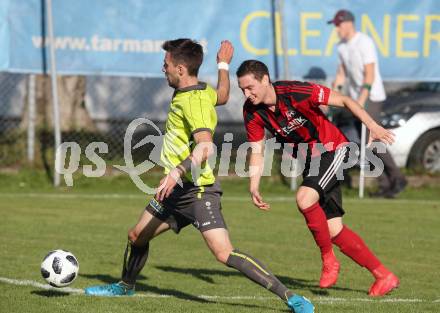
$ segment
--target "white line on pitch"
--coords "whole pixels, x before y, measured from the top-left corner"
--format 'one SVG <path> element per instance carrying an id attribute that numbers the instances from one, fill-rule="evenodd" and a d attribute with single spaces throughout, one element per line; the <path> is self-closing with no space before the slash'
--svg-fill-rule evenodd
<path id="1" fill-rule="evenodd" d="M 83 293 L 83 290 L 74 288 L 66 287 L 62 288 L 62 289 L 54 287 L 51 286 L 47 284 L 43 284 L 35 281 L 29 280 L 21 280 L 13 279 L 2 277 L 0 277 L 0 282 L 1 282 L 14 285 L 29 286 L 36 287 L 42 289 L 51 290 L 55 290 L 68 293 Z"/>
<path id="2" fill-rule="evenodd" d="M 368 302 L 398 303 L 439 303 L 440 299 L 434 300 L 419 299 L 397 298 L 372 299 L 368 298 L 353 298 L 349 299 L 345 298 L 327 297 L 318 297 L 314 298 L 310 298 L 313 302 L 326 304 L 341 303 Z M 82 289 L 66 287 L 60 288 L 53 287 L 49 285 L 30 280 L 22 280 L 12 279 L 4 277 L 0 277 L 0 282 L 8 284 L 23 286 L 29 286 L 47 290 L 52 290 L 62 292 L 82 295 L 84 292 Z M 277 300 L 277 297 L 267 297 L 245 296 L 227 296 L 197 295 L 196 298 L 208 300 L 222 299 L 227 300 L 259 300 L 263 301 L 272 300 Z M 135 297 L 158 298 L 169 298 L 174 297 L 171 295 L 147 293 L 136 293 Z"/>
<path id="3" fill-rule="evenodd" d="M 130 194 L 117 194 L 119 193 L 101 194 L 73 193 L 67 194 L 43 193 L 0 193 L 0 197 L 16 197 L 45 198 L 76 199 L 74 198 L 89 199 L 148 199 L 152 195 Z M 432 204 L 440 204 L 440 200 L 409 199 L 394 199 L 390 200 L 386 199 L 368 199 L 346 198 L 343 201 L 352 202 L 376 203 L 381 202 L 389 202 L 405 204 L 409 203 Z M 296 201 L 293 193 L 292 196 L 286 197 L 272 196 L 265 197 L 265 201 L 276 202 Z M 223 196 L 222 201 L 228 201 L 251 202 L 250 197 L 244 196 Z"/>

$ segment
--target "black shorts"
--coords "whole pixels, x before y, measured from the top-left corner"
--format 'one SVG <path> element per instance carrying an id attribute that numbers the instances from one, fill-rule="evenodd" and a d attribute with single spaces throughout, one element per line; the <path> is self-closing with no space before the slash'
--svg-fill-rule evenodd
<path id="1" fill-rule="evenodd" d="M 172 193 L 160 203 L 153 198 L 147 206 L 146 210 L 162 221 L 168 224 L 175 233 L 179 233 L 181 229 L 192 223 L 200 232 L 212 229 L 219 228 L 226 228 L 226 224 L 221 212 L 221 200 L 222 190 L 217 182 L 211 185 L 197 186 L 189 182 L 184 182 L 182 188 L 177 184 Z"/>
<path id="2" fill-rule="evenodd" d="M 349 155 L 349 148 L 345 146 L 333 152 L 326 152 L 321 155 L 321 160 L 308 157 L 303 175 L 303 181 L 301 185 L 315 189 L 319 194 L 320 198 L 319 202 L 325 213 L 327 218 L 341 217 L 345 214 L 342 204 L 342 200 L 341 183 L 346 174 L 346 169 L 341 169 L 341 163 L 347 163 Z"/>

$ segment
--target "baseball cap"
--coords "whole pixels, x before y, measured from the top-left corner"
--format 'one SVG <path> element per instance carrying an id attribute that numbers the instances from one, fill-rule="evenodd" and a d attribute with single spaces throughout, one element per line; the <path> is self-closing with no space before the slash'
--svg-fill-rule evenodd
<path id="1" fill-rule="evenodd" d="M 333 19 L 328 21 L 327 23 L 330 24 L 334 24 L 335 26 L 339 26 L 342 22 L 347 21 L 354 21 L 354 16 L 350 11 L 346 10 L 339 10 L 335 15 Z"/>

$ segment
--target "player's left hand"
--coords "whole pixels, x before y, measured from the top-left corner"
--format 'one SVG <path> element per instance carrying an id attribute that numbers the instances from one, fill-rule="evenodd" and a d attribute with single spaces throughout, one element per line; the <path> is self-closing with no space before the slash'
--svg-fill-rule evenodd
<path id="1" fill-rule="evenodd" d="M 163 178 L 161 180 L 157 189 L 155 199 L 160 202 L 162 201 L 170 195 L 176 185 L 178 180 L 180 176 L 177 169 L 173 169 L 170 173 Z"/>
<path id="2" fill-rule="evenodd" d="M 231 42 L 227 40 L 223 40 L 217 54 L 217 63 L 222 62 L 227 62 L 229 65 L 232 59 L 234 50 L 233 46 Z"/>
<path id="3" fill-rule="evenodd" d="M 377 124 L 375 124 L 370 130 L 368 145 L 370 145 L 373 141 L 378 140 L 386 144 L 390 144 L 394 143 L 395 139 L 394 140 L 395 135 L 392 131 L 388 130 Z"/>

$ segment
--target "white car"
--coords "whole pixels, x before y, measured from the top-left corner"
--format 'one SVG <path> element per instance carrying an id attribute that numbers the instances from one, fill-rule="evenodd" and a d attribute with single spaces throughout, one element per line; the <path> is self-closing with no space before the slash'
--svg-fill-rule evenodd
<path id="1" fill-rule="evenodd" d="M 392 129 L 396 136 L 396 142 L 388 148 L 398 166 L 424 170 L 430 172 L 440 172 L 440 83 L 421 83 L 412 88 L 405 89 L 396 94 L 388 97 L 382 115 L 382 124 L 387 128 Z"/>

